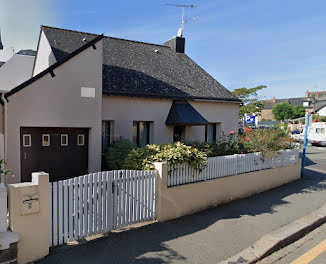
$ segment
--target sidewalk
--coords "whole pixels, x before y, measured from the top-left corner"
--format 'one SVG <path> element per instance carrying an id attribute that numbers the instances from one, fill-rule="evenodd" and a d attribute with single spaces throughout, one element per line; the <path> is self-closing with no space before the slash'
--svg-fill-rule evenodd
<path id="1" fill-rule="evenodd" d="M 311 170 L 307 168 L 305 178 L 300 180 L 249 198 L 204 211 L 200 213 L 163 223 L 157 223 L 127 232 L 112 234 L 105 238 L 92 241 L 83 245 L 58 249 L 54 249 L 48 257 L 39 263 L 165 263 L 216 263 L 229 257 L 244 249 L 264 235 L 317 209 L 326 202 L 326 174 Z"/>

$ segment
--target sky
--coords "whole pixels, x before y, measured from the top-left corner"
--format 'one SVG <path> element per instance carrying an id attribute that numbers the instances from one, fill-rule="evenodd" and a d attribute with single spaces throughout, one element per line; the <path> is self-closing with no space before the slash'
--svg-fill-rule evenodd
<path id="1" fill-rule="evenodd" d="M 313 91 L 326 90 L 326 15 L 326 0 L 154 0 L 122 0 L 118 1 L 60 0 L 0 0 L 0 24 L 2 39 L 5 48 L 1 55 L 2 61 L 9 58 L 13 51 L 17 52 L 21 49 L 36 48 L 41 24 L 107 35 L 111 36 L 160 44 L 176 35 L 181 21 L 181 9 L 165 4 L 196 4 L 195 8 L 186 11 L 187 17 L 200 16 L 199 19 L 189 22 L 186 26 L 184 35 L 186 39 L 186 54 L 196 62 L 229 90 L 244 87 L 248 88 L 263 85 L 268 86 L 258 94 L 260 99 L 295 97 L 304 97 L 306 90 Z"/>

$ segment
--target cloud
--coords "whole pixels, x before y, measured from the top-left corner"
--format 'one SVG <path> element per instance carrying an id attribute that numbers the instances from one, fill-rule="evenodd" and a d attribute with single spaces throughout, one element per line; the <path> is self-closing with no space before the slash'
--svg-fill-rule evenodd
<path id="1" fill-rule="evenodd" d="M 0 26 L 3 45 L 5 46 L 4 52 L 0 53 L 0 61 L 7 60 L 12 54 L 12 47 L 17 52 L 22 49 L 27 49 L 29 48 L 36 49 L 39 32 L 41 24 L 54 24 L 58 18 L 56 14 L 56 7 L 48 0 L 0 0 Z"/>

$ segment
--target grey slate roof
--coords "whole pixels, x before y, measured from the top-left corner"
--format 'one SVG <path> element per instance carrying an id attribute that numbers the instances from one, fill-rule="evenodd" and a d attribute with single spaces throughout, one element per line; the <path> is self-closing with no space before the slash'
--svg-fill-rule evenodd
<path id="1" fill-rule="evenodd" d="M 21 50 L 16 54 L 23 55 L 32 56 L 36 56 L 36 51 L 29 49 L 25 49 L 27 50 Z"/>
<path id="2" fill-rule="evenodd" d="M 174 101 L 171 107 L 166 121 L 166 125 L 203 125 L 208 124 L 208 121 L 191 105 L 188 102 L 184 101 Z"/>
<path id="3" fill-rule="evenodd" d="M 305 97 L 302 97 L 298 98 L 291 98 L 279 99 L 275 99 L 275 103 L 271 100 L 270 100 L 263 102 L 264 104 L 264 109 L 271 109 L 277 104 L 281 103 L 286 102 L 292 105 L 292 106 L 301 105 L 302 107 L 303 103 L 303 102 L 310 101 L 312 101 L 309 98 Z M 305 107 L 308 108 L 310 107 Z"/>
<path id="4" fill-rule="evenodd" d="M 165 46 L 110 37 L 103 38 L 103 93 L 110 95 L 138 96 L 179 99 L 197 99 L 240 102 L 241 101 L 187 56 L 184 54 L 174 52 L 171 48 Z M 99 35 L 43 26 L 41 26 L 50 44 L 57 61 L 59 61 L 72 52 L 85 44 L 84 37 L 88 42 Z"/>

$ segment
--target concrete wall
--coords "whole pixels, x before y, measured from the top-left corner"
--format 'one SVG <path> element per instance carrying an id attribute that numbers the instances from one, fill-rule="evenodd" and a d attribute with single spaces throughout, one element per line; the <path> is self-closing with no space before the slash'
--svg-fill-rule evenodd
<path id="1" fill-rule="evenodd" d="M 263 109 L 261 113 L 261 116 L 259 118 L 260 122 L 262 120 L 275 120 L 274 117 L 273 112 L 272 114 L 272 109 Z"/>
<path id="2" fill-rule="evenodd" d="M 19 233 L 18 250 L 18 263 L 28 263 L 39 259 L 48 255 L 49 253 L 49 179 L 49 175 L 44 173 L 33 173 L 31 183 L 24 183 L 9 185 L 8 188 L 9 220 L 9 227 L 11 231 Z M 31 194 L 33 199 L 38 198 L 38 201 L 33 201 L 30 205 L 25 201 L 30 199 Z"/>
<path id="3" fill-rule="evenodd" d="M 8 179 L 9 183 L 20 182 L 20 127 L 66 127 L 89 128 L 89 173 L 101 170 L 101 143 L 102 87 L 102 41 L 95 44 L 97 49 L 90 47 L 74 57 L 54 70 L 55 76 L 53 79 L 49 73 L 8 98 L 9 99 L 8 108 L 8 141 L 8 167 L 13 170 L 14 176 Z M 95 98 L 89 98 L 81 97 L 81 87 L 88 87 L 95 88 Z"/>
<path id="4" fill-rule="evenodd" d="M 166 126 L 165 122 L 172 104 L 172 100 L 160 99 L 152 99 L 132 97 L 110 96 L 103 95 L 102 112 L 102 116 L 103 120 L 114 120 L 114 137 L 117 138 L 122 137 L 132 140 L 132 133 L 133 121 L 154 121 L 153 132 L 153 139 L 151 143 L 171 143 L 173 140 L 173 126 Z M 232 130 L 237 131 L 238 121 L 238 112 L 239 104 L 208 102 L 190 101 L 191 105 L 210 122 L 221 122 L 221 129 L 227 134 Z M 188 126 L 186 130 L 186 141 L 205 141 L 205 126 L 200 126 L 192 127 Z"/>
<path id="5" fill-rule="evenodd" d="M 10 91 L 14 88 L 32 77 L 32 70 L 35 57 L 33 56 L 15 54 L 11 57 L 12 58 L 5 63 L 0 69 L 0 90 Z"/>
<path id="6" fill-rule="evenodd" d="M 36 57 L 35 62 L 34 68 L 33 75 L 34 76 L 46 69 L 50 66 L 54 64 L 56 60 L 50 45 L 43 31 L 42 31 L 40 35 Z"/>
<path id="7" fill-rule="evenodd" d="M 276 187 L 300 178 L 301 167 L 299 163 L 295 165 L 264 170 L 216 179 L 167 188 L 167 177 L 168 171 L 166 163 L 156 163 L 155 166 L 159 173 L 158 181 L 157 216 L 158 221 L 165 221 L 200 211 L 209 207 L 225 203 L 233 200 L 247 197 Z"/>

